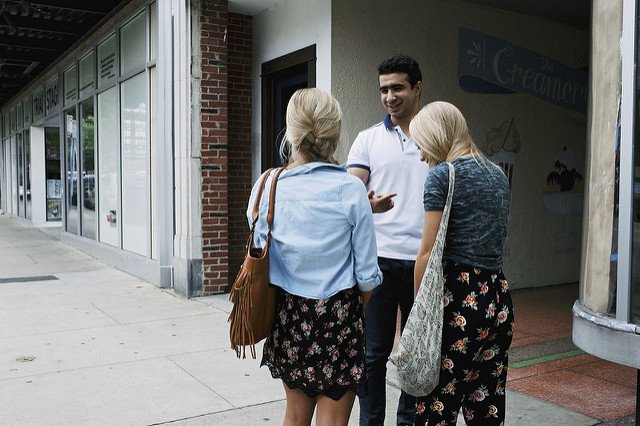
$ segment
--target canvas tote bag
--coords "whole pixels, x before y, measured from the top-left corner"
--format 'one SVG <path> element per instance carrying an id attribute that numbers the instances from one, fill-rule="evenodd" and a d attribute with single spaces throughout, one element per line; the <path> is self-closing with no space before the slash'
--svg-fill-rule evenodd
<path id="1" fill-rule="evenodd" d="M 452 163 L 447 163 L 449 167 L 449 187 L 445 206 L 434 245 L 420 286 L 399 343 L 390 356 L 390 361 L 396 366 L 399 384 L 402 390 L 411 395 L 418 397 L 428 395 L 437 385 L 439 380 L 441 361 L 441 350 L 443 318 L 444 276 L 442 265 L 442 258 L 455 182 L 455 171 Z"/>

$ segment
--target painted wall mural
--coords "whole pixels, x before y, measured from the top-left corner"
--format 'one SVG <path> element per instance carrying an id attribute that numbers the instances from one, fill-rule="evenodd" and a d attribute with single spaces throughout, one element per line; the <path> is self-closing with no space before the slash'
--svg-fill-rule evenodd
<path id="1" fill-rule="evenodd" d="M 570 226 L 570 216 L 582 214 L 583 206 L 584 184 L 583 180 L 584 170 L 584 160 L 582 155 L 572 150 L 565 146 L 561 152 L 556 156 L 552 171 L 547 175 L 546 182 L 543 186 L 542 202 L 546 211 L 560 217 L 562 221 L 562 226 L 559 232 L 555 233 L 555 237 L 560 239 L 577 236 L 575 232 L 571 231 Z"/>
<path id="2" fill-rule="evenodd" d="M 519 134 L 515 125 L 515 116 L 508 120 L 504 120 L 499 127 L 493 128 L 488 132 L 485 139 L 485 143 L 482 148 L 484 152 L 490 160 L 499 165 L 503 170 L 509 181 L 509 185 L 511 190 L 513 189 L 513 178 L 516 158 L 516 154 L 520 151 L 520 141 Z"/>
<path id="3" fill-rule="evenodd" d="M 513 183 L 516 160 L 516 155 L 520 150 L 520 139 L 515 122 L 515 116 L 510 119 L 505 120 L 497 127 L 492 128 L 487 132 L 482 149 L 489 159 L 500 167 L 508 178 L 510 191 L 510 196 L 513 200 Z M 511 254 L 509 237 L 508 234 L 503 249 L 503 257 L 507 258 Z M 509 220 L 513 212 L 513 203 L 511 203 L 511 209 L 509 213 Z"/>

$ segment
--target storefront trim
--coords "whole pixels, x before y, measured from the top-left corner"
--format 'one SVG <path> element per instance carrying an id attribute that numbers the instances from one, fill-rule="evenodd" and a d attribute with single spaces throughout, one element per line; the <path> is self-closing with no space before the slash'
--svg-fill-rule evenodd
<path id="1" fill-rule="evenodd" d="M 620 321 L 631 321 L 631 308 L 632 244 L 633 222 L 632 218 L 633 200 L 634 151 L 635 81 L 636 38 L 636 13 L 635 0 L 625 0 L 623 4 L 623 13 L 621 45 L 622 79 L 622 89 L 620 113 L 620 162 L 619 207 L 618 260 L 617 277 L 618 281 L 616 299 L 617 297 L 616 319 Z"/>
<path id="2" fill-rule="evenodd" d="M 593 311 L 576 301 L 573 307 L 573 326 L 572 337 L 573 341 L 578 347 L 586 352 L 607 360 L 634 368 L 640 369 L 640 356 L 640 327 L 633 324 L 615 319 Z"/>

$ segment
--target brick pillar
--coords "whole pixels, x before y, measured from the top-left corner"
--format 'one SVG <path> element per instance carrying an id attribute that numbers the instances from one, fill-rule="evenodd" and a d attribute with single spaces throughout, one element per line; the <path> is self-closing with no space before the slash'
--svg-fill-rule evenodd
<path id="1" fill-rule="evenodd" d="M 248 229 L 246 214 L 247 201 L 252 188 L 251 167 L 252 148 L 251 144 L 252 70 L 252 20 L 251 16 L 229 13 L 228 48 L 229 142 L 228 147 L 229 169 L 228 199 L 229 219 L 229 273 L 232 281 L 242 262 Z"/>
<path id="2" fill-rule="evenodd" d="M 229 170 L 228 165 L 228 68 L 226 35 L 228 20 L 228 0 L 201 0 L 201 40 L 201 61 L 202 74 L 200 100 L 201 114 L 201 180 L 202 214 L 203 294 L 219 293 L 225 291 L 229 283 L 228 200 Z"/>

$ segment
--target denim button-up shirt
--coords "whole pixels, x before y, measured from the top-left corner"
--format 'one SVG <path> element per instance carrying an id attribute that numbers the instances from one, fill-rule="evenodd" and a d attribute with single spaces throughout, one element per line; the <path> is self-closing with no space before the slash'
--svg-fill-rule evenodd
<path id="1" fill-rule="evenodd" d="M 270 264 L 269 276 L 270 282 L 295 295 L 315 299 L 327 298 L 341 291 L 357 285 L 361 291 L 370 291 L 382 282 L 382 274 L 377 263 L 377 251 L 371 210 L 365 187 L 358 178 L 347 173 L 345 167 L 316 162 L 308 163 L 291 170 L 285 170 L 280 176 L 277 186 L 274 219 L 271 233 Z M 267 179 L 260 203 L 259 218 L 256 224 L 254 243 L 262 248 L 266 242 L 267 227 L 266 218 L 272 175 Z M 257 191 L 257 184 L 253 187 L 248 206 L 247 215 L 250 225 L 252 210 Z"/>

